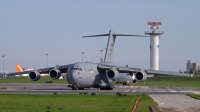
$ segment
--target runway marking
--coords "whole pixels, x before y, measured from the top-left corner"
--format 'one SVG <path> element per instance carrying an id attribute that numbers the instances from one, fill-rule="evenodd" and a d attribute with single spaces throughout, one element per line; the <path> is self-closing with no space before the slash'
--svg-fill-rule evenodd
<path id="1" fill-rule="evenodd" d="M 131 92 L 136 92 L 138 90 L 131 90 Z"/>
<path id="2" fill-rule="evenodd" d="M 129 90 L 125 90 L 124 92 L 128 92 L 131 91 L 130 88 Z"/>
<path id="3" fill-rule="evenodd" d="M 133 86 L 121 86 L 118 88 L 131 88 L 129 89 L 134 88 L 136 87 Z"/>
<path id="4" fill-rule="evenodd" d="M 191 91 L 191 93 L 198 94 L 200 94 L 200 91 Z"/>
<path id="5" fill-rule="evenodd" d="M 171 92 L 179 92 L 177 91 L 172 91 L 174 90 L 170 91 Z"/>
<path id="6" fill-rule="evenodd" d="M 193 92 L 200 93 L 200 92 L 196 91 L 181 91 L 179 92 L 183 92 L 192 93 Z"/>

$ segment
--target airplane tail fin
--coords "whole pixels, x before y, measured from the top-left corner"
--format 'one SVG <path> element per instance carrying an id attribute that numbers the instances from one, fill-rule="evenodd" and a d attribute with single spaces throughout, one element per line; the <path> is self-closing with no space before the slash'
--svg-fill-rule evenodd
<path id="1" fill-rule="evenodd" d="M 23 70 L 18 63 L 15 64 L 16 72 L 23 72 Z"/>
<path id="2" fill-rule="evenodd" d="M 122 34 L 113 33 L 115 32 L 112 30 L 110 30 L 109 34 L 105 34 L 95 35 L 87 36 L 83 36 L 83 38 L 86 37 L 96 37 L 105 36 L 109 36 L 108 39 L 106 50 L 104 61 L 105 62 L 112 62 L 114 55 L 114 48 L 116 37 L 117 36 L 131 36 L 144 37 L 148 37 L 150 36 L 136 35 Z"/>

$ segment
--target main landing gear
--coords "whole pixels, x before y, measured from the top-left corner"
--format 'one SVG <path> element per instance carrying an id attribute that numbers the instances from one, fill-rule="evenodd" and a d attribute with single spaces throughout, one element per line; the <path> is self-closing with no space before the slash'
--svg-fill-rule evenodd
<path id="1" fill-rule="evenodd" d="M 100 90 L 113 90 L 113 88 L 109 86 L 105 86 L 107 87 L 100 87 Z"/>
<path id="2" fill-rule="evenodd" d="M 84 88 L 79 88 L 75 86 L 71 86 L 72 90 L 84 90 Z"/>

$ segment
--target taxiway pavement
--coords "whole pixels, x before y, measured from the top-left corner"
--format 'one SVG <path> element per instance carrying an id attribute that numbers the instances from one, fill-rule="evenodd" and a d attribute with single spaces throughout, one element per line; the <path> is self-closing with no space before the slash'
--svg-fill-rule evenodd
<path id="1" fill-rule="evenodd" d="M 161 95 L 152 94 L 150 95 L 149 95 L 154 101 L 158 103 L 158 105 L 156 108 L 156 110 L 159 110 L 155 112 L 200 112 L 200 100 L 198 100 L 191 98 L 188 96 L 181 94 L 167 95 L 169 94 Z"/>
<path id="2" fill-rule="evenodd" d="M 67 86 L 69 85 L 67 84 L 48 84 L 50 83 L 42 84 L 17 84 L 19 83 L 13 84 L 8 83 L 10 84 L 3 83 L 5 84 L 0 84 L 0 93 L 11 94 L 50 94 L 54 93 L 61 94 L 76 94 L 85 92 L 89 93 L 104 94 L 115 94 L 118 92 L 126 94 L 179 94 L 194 93 L 198 93 L 200 94 L 199 88 L 185 87 L 167 87 L 149 86 L 114 86 L 116 87 L 112 90 L 100 90 L 96 88 L 85 88 L 85 90 L 71 90 L 71 88 Z"/>

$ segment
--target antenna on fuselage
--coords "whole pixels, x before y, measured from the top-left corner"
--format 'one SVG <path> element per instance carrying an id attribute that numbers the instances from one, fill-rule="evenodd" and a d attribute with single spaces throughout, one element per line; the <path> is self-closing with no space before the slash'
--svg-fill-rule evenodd
<path id="1" fill-rule="evenodd" d="M 109 36 L 108 39 L 106 50 L 105 57 L 104 58 L 104 62 L 112 62 L 114 55 L 114 48 L 116 37 L 117 36 L 131 36 L 144 37 L 148 37 L 150 36 L 137 35 L 123 34 L 118 34 L 113 32 L 115 31 L 111 30 L 110 29 L 109 34 L 102 34 L 98 35 L 84 36 L 81 38 L 90 37 L 98 37 L 105 36 Z"/>

